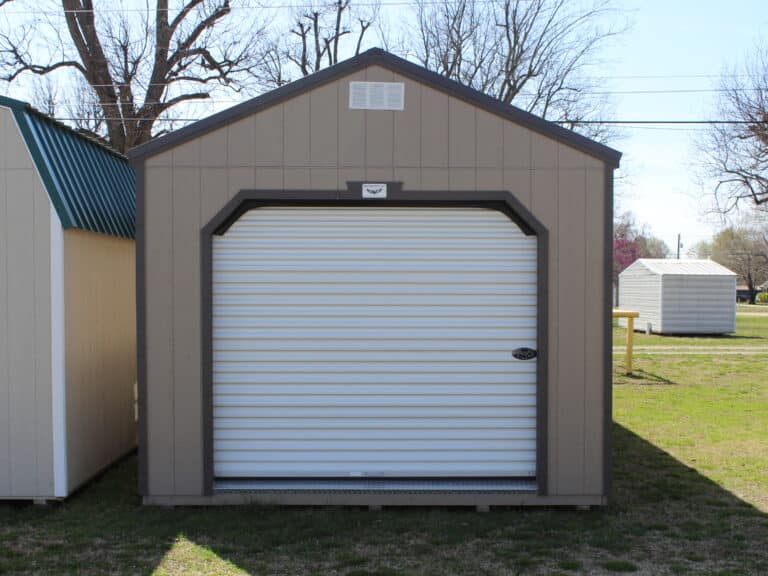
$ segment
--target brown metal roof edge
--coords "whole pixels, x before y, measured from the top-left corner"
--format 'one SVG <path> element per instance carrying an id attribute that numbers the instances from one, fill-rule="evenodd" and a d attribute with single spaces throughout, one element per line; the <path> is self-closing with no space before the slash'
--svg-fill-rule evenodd
<path id="1" fill-rule="evenodd" d="M 616 150 L 514 106 L 503 103 L 497 99 L 378 48 L 374 48 L 347 60 L 198 121 L 162 137 L 128 151 L 128 158 L 133 162 L 141 158 L 147 158 L 241 119 L 367 67 L 378 65 L 452 96 L 593 156 L 613 167 L 618 167 L 622 153 Z"/>

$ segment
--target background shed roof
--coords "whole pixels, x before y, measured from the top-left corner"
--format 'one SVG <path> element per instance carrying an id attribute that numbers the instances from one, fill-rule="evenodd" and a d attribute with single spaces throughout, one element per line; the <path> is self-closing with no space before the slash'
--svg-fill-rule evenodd
<path id="1" fill-rule="evenodd" d="M 667 259 L 639 259 L 637 262 L 648 269 L 652 272 L 659 275 L 681 275 L 704 276 L 737 276 L 734 272 L 712 260 L 695 260 L 691 259 L 687 260 Z"/>
<path id="2" fill-rule="evenodd" d="M 11 109 L 49 196 L 65 229 L 75 228 L 127 238 L 135 237 L 135 178 L 126 158 L 103 145 L 42 114 L 24 102 L 0 96 L 0 105 Z"/>

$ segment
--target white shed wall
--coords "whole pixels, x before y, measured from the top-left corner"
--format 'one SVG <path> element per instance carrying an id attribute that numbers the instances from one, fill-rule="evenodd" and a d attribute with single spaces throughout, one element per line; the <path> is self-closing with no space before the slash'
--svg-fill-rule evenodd
<path id="1" fill-rule="evenodd" d="M 640 317 L 635 320 L 635 329 L 640 330 L 645 330 L 647 324 L 651 323 L 653 331 L 661 331 L 661 277 L 655 274 L 640 264 L 634 264 L 621 273 L 619 279 L 619 308 L 640 312 Z M 622 318 L 618 320 L 620 326 L 625 327 L 627 320 Z"/>
<path id="2" fill-rule="evenodd" d="M 718 334 L 735 332 L 736 298 L 736 276 L 682 276 L 666 275 L 662 277 L 662 332 L 671 334 L 678 333 Z"/>

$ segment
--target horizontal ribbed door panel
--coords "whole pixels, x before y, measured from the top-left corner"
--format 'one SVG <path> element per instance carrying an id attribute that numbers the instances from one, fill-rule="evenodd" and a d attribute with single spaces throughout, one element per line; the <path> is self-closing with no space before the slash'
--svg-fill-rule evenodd
<path id="1" fill-rule="evenodd" d="M 274 208 L 251 209 L 213 242 L 213 351 L 214 477 L 222 478 L 295 477 L 480 477 L 484 476 L 533 477 L 536 472 L 536 361 L 515 359 L 511 352 L 518 347 L 536 348 L 537 242 L 502 213 L 481 208 Z"/>

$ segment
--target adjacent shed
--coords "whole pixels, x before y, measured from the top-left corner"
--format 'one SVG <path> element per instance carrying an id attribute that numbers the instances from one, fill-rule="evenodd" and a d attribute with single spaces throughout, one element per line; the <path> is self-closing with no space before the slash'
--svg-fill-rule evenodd
<path id="1" fill-rule="evenodd" d="M 134 178 L 126 159 L 15 100 L 0 97 L 0 499 L 30 499 L 43 500 L 63 498 L 135 445 L 134 387 L 135 381 L 135 337 Z"/>
<path id="2" fill-rule="evenodd" d="M 139 147 L 130 155 L 138 178 L 138 284 L 140 427 L 140 488 L 146 504 L 209 504 L 232 503 L 415 505 L 604 504 L 609 490 L 612 183 L 620 153 L 380 50 L 373 50 Z"/>
<path id="3" fill-rule="evenodd" d="M 735 332 L 736 300 L 736 274 L 718 263 L 707 260 L 638 259 L 619 275 L 619 304 L 622 308 L 636 310 L 641 314 L 635 324 L 636 330 L 647 330 L 649 325 L 652 332 L 664 334 L 722 334 Z"/>

